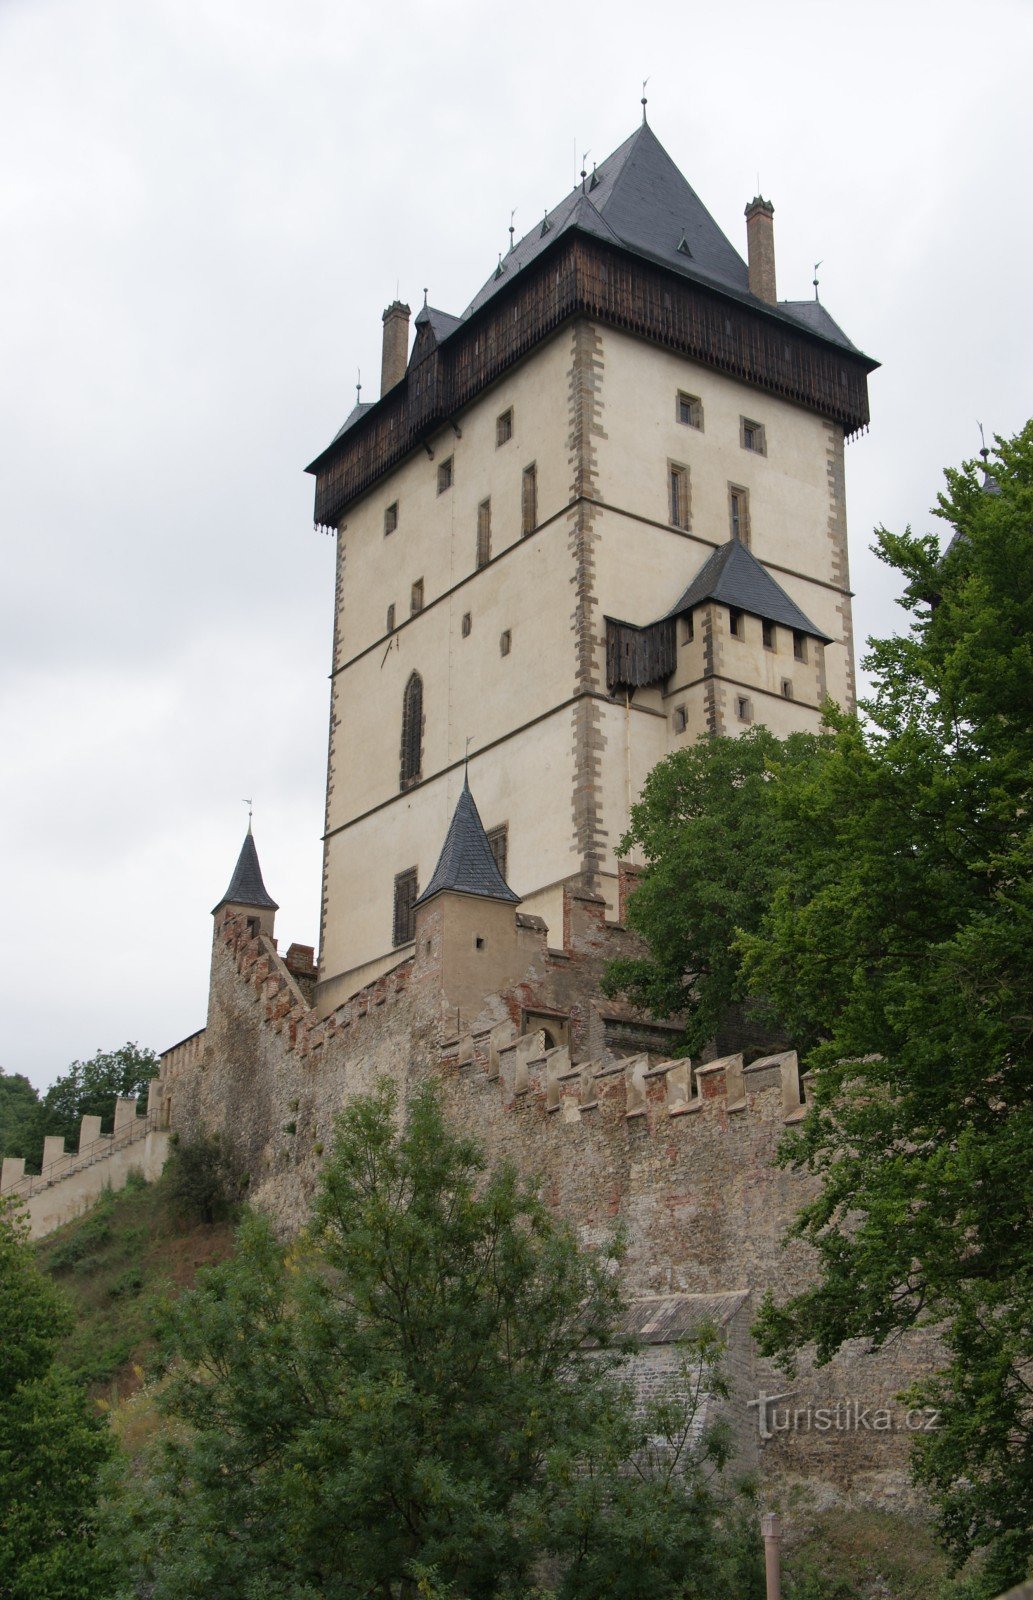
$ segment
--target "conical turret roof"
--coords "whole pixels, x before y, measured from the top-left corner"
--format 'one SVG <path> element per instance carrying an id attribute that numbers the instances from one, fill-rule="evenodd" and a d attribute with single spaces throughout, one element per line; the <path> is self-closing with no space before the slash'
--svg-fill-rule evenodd
<path id="1" fill-rule="evenodd" d="M 465 777 L 463 788 L 451 820 L 437 865 L 428 886 L 415 902 L 419 906 L 439 892 L 446 891 L 517 903 L 520 899 L 507 885 L 496 864 L 482 822 Z"/>
<path id="2" fill-rule="evenodd" d="M 251 908 L 277 910 L 279 906 L 269 895 L 265 887 L 253 835 L 249 825 L 228 889 L 213 910 L 213 914 L 226 904 L 242 905 Z"/>

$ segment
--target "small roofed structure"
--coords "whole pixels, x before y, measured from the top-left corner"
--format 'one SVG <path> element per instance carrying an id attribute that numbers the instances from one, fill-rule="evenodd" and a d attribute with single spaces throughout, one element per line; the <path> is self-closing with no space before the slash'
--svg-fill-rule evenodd
<path id="1" fill-rule="evenodd" d="M 827 644 L 831 638 L 815 626 L 741 540 L 732 539 L 713 551 L 667 617 L 677 618 L 707 600 L 712 600 L 787 627 Z"/>
<path id="2" fill-rule="evenodd" d="M 497 865 L 468 783 L 468 778 L 464 777 L 464 784 L 449 826 L 439 859 L 430 881 L 415 903 L 417 907 L 424 905 L 434 896 L 444 891 L 516 904 L 521 900 L 506 883 Z"/>
<path id="3" fill-rule="evenodd" d="M 214 916 L 227 907 L 237 908 L 255 914 L 256 931 L 272 934 L 275 913 L 279 908 L 265 887 L 250 822 L 227 891 L 213 909 Z"/>

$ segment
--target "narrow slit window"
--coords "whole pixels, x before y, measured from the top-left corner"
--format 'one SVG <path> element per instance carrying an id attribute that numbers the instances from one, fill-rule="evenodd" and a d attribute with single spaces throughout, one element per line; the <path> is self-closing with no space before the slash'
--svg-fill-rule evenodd
<path id="1" fill-rule="evenodd" d="M 387 607 L 386 631 L 391 634 L 395 628 L 395 616 L 396 612 L 395 603 L 393 602 Z"/>
<path id="2" fill-rule="evenodd" d="M 424 580 L 421 578 L 414 581 L 411 588 L 411 592 L 410 609 L 411 615 L 415 615 L 422 611 L 424 603 Z"/>
<path id="3" fill-rule="evenodd" d="M 793 648 L 794 658 L 802 663 L 806 663 L 808 658 L 807 651 L 807 640 L 804 634 L 794 630 L 793 637 Z"/>
<path id="4" fill-rule="evenodd" d="M 536 464 L 532 463 L 523 469 L 521 492 L 521 526 L 523 537 L 535 531 L 538 525 L 537 476 Z"/>
<path id="5" fill-rule="evenodd" d="M 487 831 L 487 841 L 496 866 L 503 879 L 507 879 L 508 855 L 508 824 L 501 824 Z"/>
<path id="6" fill-rule="evenodd" d="M 472 629 L 472 616 L 470 612 L 463 613 L 461 621 L 461 634 L 463 638 L 469 637 Z"/>
<path id="7" fill-rule="evenodd" d="M 384 517 L 384 534 L 388 535 L 395 531 L 398 525 L 398 502 L 396 501 L 387 506 L 385 510 Z"/>
<path id="8" fill-rule="evenodd" d="M 792 680 L 784 677 L 781 681 L 781 691 L 783 698 L 790 700 L 794 700 L 794 689 Z"/>
<path id="9" fill-rule="evenodd" d="M 687 710 L 685 706 L 678 706 L 675 710 L 672 717 L 672 723 L 673 731 L 678 734 L 685 732 L 687 725 Z"/>
<path id="10" fill-rule="evenodd" d="M 741 641 L 745 636 L 744 616 L 742 610 L 738 608 L 728 607 L 728 613 L 729 631 L 732 636 Z"/>
<path id="11" fill-rule="evenodd" d="M 476 564 L 478 569 L 485 567 L 491 559 L 491 502 L 489 498 L 482 501 L 478 506 L 477 525 Z"/>
<path id="12" fill-rule="evenodd" d="M 397 875 L 394 880 L 393 931 L 393 945 L 397 947 L 412 941 L 415 935 L 415 903 L 418 896 L 417 889 L 418 881 L 417 868 L 413 867 Z"/>
<path id="13" fill-rule="evenodd" d="M 682 643 L 691 643 L 694 639 L 694 616 L 692 612 L 688 612 L 681 619 L 681 639 Z"/>
<path id="14" fill-rule="evenodd" d="M 669 519 L 672 525 L 686 530 L 690 527 L 689 516 L 689 478 L 688 469 L 683 465 L 671 463 L 669 467 Z"/>
<path id="15" fill-rule="evenodd" d="M 732 485 L 729 489 L 729 512 L 731 537 L 749 546 L 750 542 L 749 511 L 749 502 L 748 493 L 745 488 Z"/>
<path id="16" fill-rule="evenodd" d="M 703 430 L 703 413 L 702 402 L 698 397 L 679 390 L 677 395 L 676 414 L 677 420 L 680 424 Z"/>
<path id="17" fill-rule="evenodd" d="M 510 441 L 513 435 L 513 408 L 509 408 L 497 417 L 496 426 L 496 446 L 499 447 Z"/>
<path id="18" fill-rule="evenodd" d="M 403 697 L 400 761 L 400 789 L 405 790 L 420 782 L 422 761 L 423 706 L 423 685 L 419 674 L 413 672 L 408 680 Z"/>
<path id="19" fill-rule="evenodd" d="M 499 643 L 500 655 L 504 657 L 510 653 L 511 647 L 511 631 L 507 629 L 501 633 Z"/>
<path id="20" fill-rule="evenodd" d="M 776 651 L 776 634 L 775 625 L 771 622 L 767 620 L 762 620 L 762 639 L 764 648 L 772 651 Z"/>
<path id="21" fill-rule="evenodd" d="M 453 483 L 453 470 L 454 458 L 450 456 L 437 467 L 437 492 L 440 494 L 450 489 Z"/>

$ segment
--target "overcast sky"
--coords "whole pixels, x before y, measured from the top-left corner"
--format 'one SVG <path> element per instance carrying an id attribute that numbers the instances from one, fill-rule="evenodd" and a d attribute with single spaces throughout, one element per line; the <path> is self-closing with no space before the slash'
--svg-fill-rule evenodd
<path id="1" fill-rule="evenodd" d="M 0 1065 L 44 1085 L 74 1059 L 132 1038 L 160 1050 L 205 1023 L 211 908 L 227 886 L 254 796 L 256 838 L 283 942 L 317 940 L 334 554 L 332 540 L 312 529 L 312 481 L 302 471 L 352 408 L 357 367 L 369 400 L 378 394 L 381 310 L 396 295 L 460 312 L 495 264 L 514 206 L 520 235 L 574 183 L 576 150 L 600 161 L 637 125 L 645 76 L 652 127 L 737 248 L 745 253 L 743 208 L 758 186 L 774 201 L 779 295 L 804 298 L 819 257 L 822 300 L 854 341 L 884 364 L 871 380 L 872 431 L 847 449 L 848 498 L 859 636 L 895 627 L 892 580 L 866 553 L 874 524 L 924 528 L 945 467 L 977 451 L 977 425 L 1012 434 L 1031 413 L 1030 0 L 842 4 L 835 0 L 542 3 L 349 4 L 310 0 L 0 0 L 0 513 L 3 536 L 0 809 Z"/>

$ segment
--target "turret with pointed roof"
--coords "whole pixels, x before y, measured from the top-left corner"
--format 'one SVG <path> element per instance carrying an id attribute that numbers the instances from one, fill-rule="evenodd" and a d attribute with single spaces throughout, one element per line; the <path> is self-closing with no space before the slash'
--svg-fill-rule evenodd
<path id="1" fill-rule="evenodd" d="M 425 904 L 438 893 L 445 891 L 518 904 L 520 899 L 507 885 L 496 863 L 465 775 L 463 787 L 449 826 L 443 847 L 434 872 L 426 888 L 416 901 L 417 906 Z"/>
<path id="2" fill-rule="evenodd" d="M 213 916 L 228 907 L 258 914 L 258 920 L 263 932 L 272 933 L 274 914 L 279 908 L 265 887 L 250 821 L 228 888 L 213 910 Z"/>

